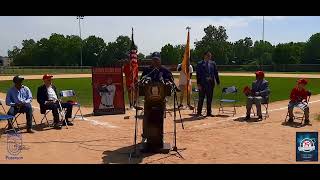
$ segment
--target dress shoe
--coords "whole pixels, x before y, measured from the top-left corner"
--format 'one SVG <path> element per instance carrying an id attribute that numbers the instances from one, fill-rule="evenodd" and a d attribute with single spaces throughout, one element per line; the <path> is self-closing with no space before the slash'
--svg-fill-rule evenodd
<path id="1" fill-rule="evenodd" d="M 309 125 L 310 123 L 310 121 L 306 119 L 304 122 L 305 125 Z"/>
<path id="2" fill-rule="evenodd" d="M 7 128 L 7 130 L 13 130 L 14 129 L 10 123 Z"/>
<path id="3" fill-rule="evenodd" d="M 208 114 L 205 116 L 210 117 L 216 117 L 212 114 Z"/>
<path id="4" fill-rule="evenodd" d="M 53 127 L 55 129 L 62 129 L 61 124 L 59 123 L 55 123 Z"/>
<path id="5" fill-rule="evenodd" d="M 251 117 L 247 115 L 244 119 L 246 121 L 248 121 L 250 118 Z"/>
<path id="6" fill-rule="evenodd" d="M 34 131 L 30 128 L 28 128 L 27 131 L 27 133 L 35 133 L 35 131 Z"/>
<path id="7" fill-rule="evenodd" d="M 196 116 L 197 117 L 201 117 L 203 115 L 201 113 L 197 113 Z"/>
<path id="8" fill-rule="evenodd" d="M 73 123 L 67 120 L 68 121 L 63 121 L 62 125 L 65 126 L 66 126 L 66 124 L 69 126 L 73 126 Z"/>

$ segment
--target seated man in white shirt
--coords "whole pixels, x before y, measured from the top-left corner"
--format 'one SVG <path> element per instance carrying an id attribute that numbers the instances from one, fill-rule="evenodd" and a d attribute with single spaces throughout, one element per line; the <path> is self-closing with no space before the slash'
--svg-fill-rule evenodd
<path id="1" fill-rule="evenodd" d="M 52 110 L 52 112 L 54 119 L 54 128 L 57 129 L 61 129 L 61 125 L 66 125 L 65 121 L 61 124 L 59 116 L 59 112 L 60 106 L 58 100 L 56 87 L 52 84 L 52 78 L 53 76 L 48 74 L 44 74 L 43 79 L 44 85 L 43 85 L 38 88 L 37 95 L 37 100 L 40 105 L 40 110 L 43 115 L 47 110 Z M 61 103 L 62 108 L 66 108 L 66 111 L 65 118 L 68 126 L 72 126 L 74 124 L 67 119 L 72 117 L 72 104 L 68 103 Z"/>
<path id="2" fill-rule="evenodd" d="M 187 92 L 187 84 L 188 84 L 186 75 L 182 70 L 182 65 L 180 64 L 179 63 L 176 70 L 180 72 L 179 83 L 179 89 L 181 90 L 180 97 L 180 101 L 179 108 L 182 107 L 183 107 L 183 103 L 184 95 L 186 94 L 188 98 L 187 99 L 187 104 L 189 108 L 192 108 L 190 104 L 190 101 L 192 88 L 189 88 Z M 190 79 L 189 84 L 190 86 L 188 87 L 192 87 L 191 79 L 193 71 L 193 68 L 191 64 L 189 66 Z"/>

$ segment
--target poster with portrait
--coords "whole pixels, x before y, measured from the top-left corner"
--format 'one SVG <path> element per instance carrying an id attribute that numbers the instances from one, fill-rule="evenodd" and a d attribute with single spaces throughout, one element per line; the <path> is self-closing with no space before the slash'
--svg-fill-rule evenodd
<path id="1" fill-rule="evenodd" d="M 93 97 L 94 115 L 104 115 L 121 114 L 125 114 L 124 88 L 123 85 L 123 75 L 121 67 L 92 67 L 92 77 Z"/>

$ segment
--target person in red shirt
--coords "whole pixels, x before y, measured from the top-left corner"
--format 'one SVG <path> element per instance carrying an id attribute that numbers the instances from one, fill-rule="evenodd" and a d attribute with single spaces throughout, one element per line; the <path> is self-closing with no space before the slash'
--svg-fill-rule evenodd
<path id="1" fill-rule="evenodd" d="M 294 118 L 293 111 L 294 107 L 297 107 L 304 111 L 305 119 L 305 124 L 309 124 L 310 123 L 309 118 L 309 107 L 307 102 L 307 98 L 310 94 L 310 92 L 305 89 L 305 87 L 307 84 L 307 80 L 303 79 L 299 79 L 301 80 L 298 80 L 297 85 L 296 87 L 292 89 L 290 96 L 290 101 L 288 106 L 289 118 L 288 122 L 291 123 L 293 122 L 293 116 Z"/>

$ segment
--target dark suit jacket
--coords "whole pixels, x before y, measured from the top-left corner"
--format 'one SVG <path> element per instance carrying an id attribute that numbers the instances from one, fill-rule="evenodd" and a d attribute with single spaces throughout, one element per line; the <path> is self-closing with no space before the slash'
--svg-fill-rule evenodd
<path id="1" fill-rule="evenodd" d="M 208 76 L 212 78 L 213 82 L 212 82 L 214 86 L 215 82 L 219 85 L 220 83 L 220 81 L 216 64 L 214 61 L 209 60 L 209 64 L 208 64 L 210 71 L 210 73 L 209 73 L 207 68 L 206 67 L 206 63 L 203 59 L 202 61 L 198 62 L 196 70 L 197 84 L 200 84 L 202 86 L 206 86 L 208 85 L 208 81 L 206 80 Z"/>
<path id="2" fill-rule="evenodd" d="M 151 81 L 156 82 L 160 82 L 160 76 L 162 76 L 163 80 L 167 80 L 171 81 L 173 78 L 172 73 L 166 68 L 162 66 L 157 70 L 153 70 L 155 69 L 151 66 L 145 69 L 144 70 L 142 74 L 141 78 L 147 75 L 151 78 Z"/>
<path id="3" fill-rule="evenodd" d="M 48 101 L 49 99 L 46 86 L 45 85 L 41 85 L 43 86 L 38 87 L 37 96 L 37 101 L 40 105 L 40 110 L 41 114 L 44 114 L 46 111 L 45 105 L 45 101 Z M 57 96 L 59 96 L 57 92 L 57 90 L 55 86 L 53 84 L 52 87 L 54 90 Z"/>
<path id="4" fill-rule="evenodd" d="M 263 79 L 261 83 L 262 84 L 258 83 L 257 84 L 257 80 L 253 81 L 252 86 L 252 92 L 254 95 L 257 91 L 259 94 L 259 96 L 263 97 L 265 101 L 268 101 L 269 97 L 270 91 L 268 83 L 268 81 Z"/>

